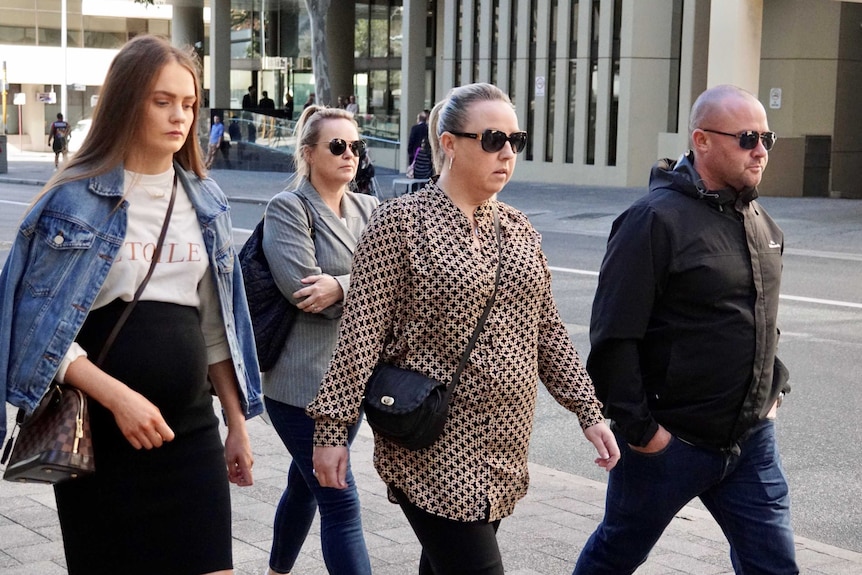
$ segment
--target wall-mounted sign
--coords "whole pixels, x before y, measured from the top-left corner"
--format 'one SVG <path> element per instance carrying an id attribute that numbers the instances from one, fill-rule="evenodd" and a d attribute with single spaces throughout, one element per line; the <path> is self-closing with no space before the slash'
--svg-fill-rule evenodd
<path id="1" fill-rule="evenodd" d="M 535 97 L 545 97 L 545 76 L 537 76 L 535 79 Z"/>
<path id="2" fill-rule="evenodd" d="M 13 105 L 25 105 L 26 101 L 26 93 L 15 93 L 13 97 Z"/>
<path id="3" fill-rule="evenodd" d="M 85 84 L 75 83 L 76 84 L 72 84 L 72 87 L 73 91 L 84 91 L 86 90 L 86 86 Z"/>
<path id="4" fill-rule="evenodd" d="M 772 109 L 780 109 L 782 104 L 782 88 L 771 88 L 769 94 L 769 107 Z"/>
<path id="5" fill-rule="evenodd" d="M 48 104 L 56 104 L 56 92 L 36 92 L 36 101 L 41 103 Z"/>

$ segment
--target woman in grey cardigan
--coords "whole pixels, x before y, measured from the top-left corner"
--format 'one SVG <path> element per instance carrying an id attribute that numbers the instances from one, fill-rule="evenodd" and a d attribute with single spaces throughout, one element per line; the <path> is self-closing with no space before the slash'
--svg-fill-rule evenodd
<path id="1" fill-rule="evenodd" d="M 265 404 L 273 425 L 293 458 L 288 474 L 287 486 L 276 511 L 268 574 L 290 573 L 316 513 L 320 508 L 322 551 L 328 571 L 339 575 L 370 574 L 371 569 L 361 525 L 359 500 L 351 471 L 347 472 L 348 489 L 323 488 L 317 483 L 312 464 L 314 420 L 306 415 L 305 407 L 315 396 L 337 340 L 344 299 L 349 287 L 353 250 L 378 201 L 375 197 L 349 192 L 349 185 L 356 175 L 359 157 L 365 151 L 365 142 L 359 138 L 358 127 L 351 114 L 341 109 L 311 106 L 304 110 L 296 126 L 297 142 L 295 155 L 296 175 L 294 188 L 277 194 L 266 207 L 263 247 L 275 280 L 283 294 L 299 308 L 300 312 L 277 363 L 263 378 Z M 356 434 L 358 424 L 350 430 L 350 442 Z"/>

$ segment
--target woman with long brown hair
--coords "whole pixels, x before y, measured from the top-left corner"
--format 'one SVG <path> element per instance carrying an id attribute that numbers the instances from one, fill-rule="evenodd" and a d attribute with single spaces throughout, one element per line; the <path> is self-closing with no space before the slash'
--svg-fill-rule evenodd
<path id="1" fill-rule="evenodd" d="M 261 412 L 260 380 L 240 269 L 235 263 L 229 208 L 223 192 L 205 174 L 195 128 L 200 104 L 199 65 L 193 53 L 156 36 L 137 36 L 119 51 L 108 71 L 88 137 L 77 154 L 47 185 L 25 215 L 0 280 L 2 350 L 0 360 L 5 400 L 31 412 L 53 379 L 80 389 L 88 395 L 97 473 L 54 486 L 69 574 L 152 573 L 181 575 L 232 572 L 229 482 L 251 486 L 253 457 L 244 420 Z M 156 259 L 151 277 L 111 347 L 105 343 Z M 227 425 L 227 437 L 222 444 L 211 392 L 217 393 Z M 167 219 L 164 248 L 156 254 L 157 239 Z M 111 348 L 97 366 L 102 346 Z"/>

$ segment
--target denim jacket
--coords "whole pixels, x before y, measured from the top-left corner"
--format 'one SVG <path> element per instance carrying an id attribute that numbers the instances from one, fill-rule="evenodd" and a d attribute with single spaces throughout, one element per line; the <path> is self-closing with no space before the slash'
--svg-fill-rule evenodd
<path id="1" fill-rule="evenodd" d="M 0 277 L 0 375 L 5 384 L 0 387 L 0 404 L 4 407 L 0 421 L 0 444 L 6 436 L 5 402 L 24 409 L 28 416 L 39 402 L 56 373 L 60 362 L 79 332 L 106 278 L 125 236 L 128 204 L 122 197 L 124 171 L 122 164 L 110 172 L 93 178 L 66 183 L 44 195 L 24 217 Z M 263 412 L 260 377 L 251 324 L 241 272 L 232 243 L 232 228 L 226 196 L 211 179 L 201 180 L 175 163 L 177 174 L 196 211 L 218 292 L 227 338 L 239 383 L 239 397 L 247 419 Z"/>

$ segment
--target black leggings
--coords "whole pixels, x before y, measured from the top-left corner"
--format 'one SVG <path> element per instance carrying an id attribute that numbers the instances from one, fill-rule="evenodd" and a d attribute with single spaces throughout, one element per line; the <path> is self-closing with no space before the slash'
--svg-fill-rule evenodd
<path id="1" fill-rule="evenodd" d="M 485 521 L 465 522 L 457 521 L 430 514 L 412 504 L 404 493 L 397 489 L 391 488 L 413 530 L 422 546 L 422 552 L 419 569 L 419 575 L 503 575 L 504 571 L 496 535 L 501 520 L 490 522 Z"/>

